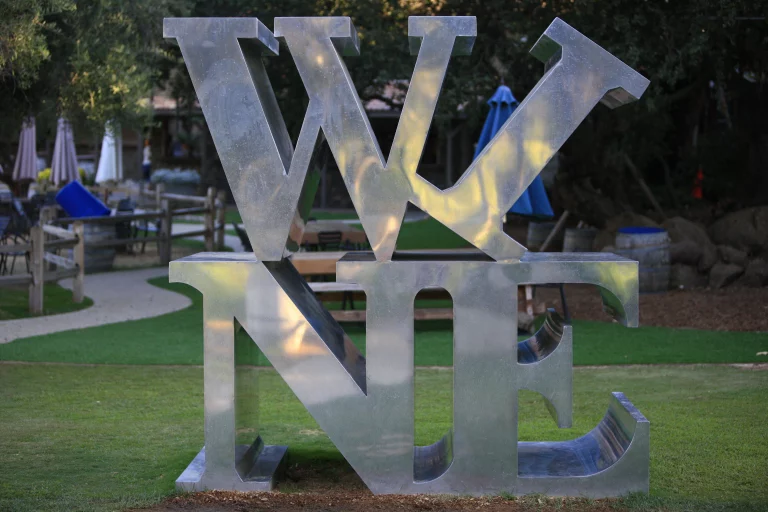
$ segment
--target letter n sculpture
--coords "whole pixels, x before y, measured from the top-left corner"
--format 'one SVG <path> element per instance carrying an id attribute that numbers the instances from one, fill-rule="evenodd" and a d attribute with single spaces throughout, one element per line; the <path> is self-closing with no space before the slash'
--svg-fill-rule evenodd
<path id="1" fill-rule="evenodd" d="M 164 36 L 177 39 L 254 253 L 202 253 L 170 263 L 171 281 L 187 283 L 203 293 L 205 446 L 176 482 L 179 489 L 271 490 L 288 447 L 268 444 L 257 434 L 256 390 L 239 363 L 258 347 L 373 493 L 480 494 L 504 493 L 602 497 L 649 491 L 649 423 L 622 393 L 613 393 L 604 419 L 585 436 L 565 442 L 518 442 L 518 391 L 525 388 L 542 394 L 559 428 L 572 426 L 572 327 L 553 312 L 530 340 L 517 341 L 517 290 L 520 285 L 583 283 L 598 286 L 607 310 L 625 326 L 638 326 L 638 263 L 607 253 L 532 253 L 502 231 L 502 218 L 598 102 L 613 108 L 639 99 L 649 84 L 645 78 L 560 19 L 555 19 L 534 45 L 530 53 L 546 65 L 543 77 L 454 186 L 442 191 L 416 173 L 451 55 L 469 55 L 476 37 L 475 17 L 410 17 L 408 24 L 410 48 L 417 58 L 390 153 L 385 160 L 343 59 L 359 53 L 359 40 L 351 19 L 344 17 L 276 17 L 272 32 L 256 18 L 181 18 L 164 20 Z M 339 169 L 373 251 L 346 254 L 336 265 L 337 282 L 353 284 L 366 295 L 366 357 L 362 356 L 292 264 L 291 255 L 298 250 L 315 193 L 326 141 Z M 430 288 L 444 288 L 453 299 L 453 428 L 433 446 L 414 446 L 414 298 L 419 291 Z M 289 136 L 262 61 L 279 53 L 279 39 L 290 52 L 308 95 L 307 109 L 295 147 Z M 409 201 L 477 248 L 478 252 L 395 253 L 396 239 Z M 235 319 L 256 343 L 235 344 Z"/>

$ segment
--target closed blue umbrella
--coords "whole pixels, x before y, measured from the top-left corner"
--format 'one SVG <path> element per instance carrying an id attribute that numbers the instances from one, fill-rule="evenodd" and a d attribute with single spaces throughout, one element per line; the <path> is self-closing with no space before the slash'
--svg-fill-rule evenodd
<path id="1" fill-rule="evenodd" d="M 508 87 L 501 85 L 487 103 L 490 105 L 490 111 L 483 127 L 474 155 L 475 159 L 502 127 L 516 109 L 519 104 Z M 510 213 L 527 216 L 544 217 L 555 217 L 541 179 L 538 175 L 511 208 Z"/>

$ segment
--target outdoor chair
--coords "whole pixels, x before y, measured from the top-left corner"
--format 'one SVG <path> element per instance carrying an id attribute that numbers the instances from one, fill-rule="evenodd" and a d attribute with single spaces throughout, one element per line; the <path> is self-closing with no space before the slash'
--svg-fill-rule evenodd
<path id="1" fill-rule="evenodd" d="M 116 237 L 119 239 L 129 239 L 135 237 L 137 230 L 129 219 L 127 221 L 115 223 Z M 117 215 L 132 215 L 135 211 L 135 204 L 129 197 L 124 199 L 120 200 L 117 206 Z M 131 243 L 127 245 L 118 247 L 116 249 L 126 252 L 131 253 L 133 252 L 133 247 Z"/>
<path id="2" fill-rule="evenodd" d="M 21 203 L 18 199 L 12 199 L 11 204 L 10 214 L 7 218 L 7 222 L 3 220 L 2 234 L 0 238 L 3 244 L 21 244 L 29 242 L 29 233 L 31 226 L 31 222 L 26 213 Z M 19 252 L 3 253 L 2 266 L 0 266 L 0 273 L 13 273 L 17 257 L 24 255 L 27 272 L 29 272 L 29 267 L 30 255 L 29 251 L 17 251 Z M 8 265 L 10 259 L 10 269 Z"/>
<path id="3" fill-rule="evenodd" d="M 145 238 L 149 236 L 149 233 L 160 234 L 162 227 L 162 219 L 159 219 L 152 221 L 148 219 L 142 219 L 133 224 L 133 229 L 136 236 L 138 239 L 139 232 L 143 232 Z M 140 252 L 144 254 L 147 241 L 142 241 Z"/>
<path id="4" fill-rule="evenodd" d="M 245 230 L 238 225 L 237 223 L 233 222 L 233 226 L 236 233 L 240 240 L 244 250 L 244 252 L 251 252 L 253 251 L 251 243 Z"/>

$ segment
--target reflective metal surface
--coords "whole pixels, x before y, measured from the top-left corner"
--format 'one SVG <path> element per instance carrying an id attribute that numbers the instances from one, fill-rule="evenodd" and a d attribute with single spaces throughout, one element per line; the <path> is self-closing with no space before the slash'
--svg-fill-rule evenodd
<path id="1" fill-rule="evenodd" d="M 287 449 L 285 446 L 265 446 L 258 434 L 258 392 L 255 365 L 257 352 L 254 344 L 235 343 L 234 324 L 235 314 L 233 308 L 243 298 L 226 291 L 232 287 L 232 278 L 238 276 L 233 268 L 220 268 L 218 274 L 211 276 L 201 272 L 186 273 L 178 260 L 170 265 L 171 280 L 185 282 L 200 290 L 204 296 L 204 345 L 205 447 L 177 480 L 177 488 L 186 491 L 209 489 L 246 490 L 271 490 Z M 238 433 L 244 431 L 251 433 L 246 438 L 238 439 Z M 217 260 L 222 261 L 220 253 Z"/>
<path id="2" fill-rule="evenodd" d="M 257 256 L 263 261 L 277 261 L 295 248 L 308 210 L 297 207 L 300 197 L 311 203 L 317 181 L 306 176 L 313 173 L 317 144 L 324 133 L 378 260 L 390 260 L 408 201 L 412 202 L 496 260 L 515 260 L 523 256 L 524 247 L 503 233 L 501 219 L 598 101 L 613 107 L 639 99 L 649 81 L 561 20 L 555 19 L 530 52 L 547 66 L 545 74 L 490 143 L 454 186 L 442 192 L 416 173 L 451 54 L 469 54 L 476 34 L 475 17 L 411 17 L 408 24 L 412 50 L 418 56 L 390 154 L 385 161 L 342 56 L 359 54 L 357 34 L 349 17 L 276 18 L 274 37 L 256 18 L 166 19 L 164 36 L 177 38 L 247 230 Z M 309 103 L 298 142 L 294 151 L 260 58 L 278 53 L 277 37 L 285 40 L 309 95 Z"/>
<path id="3" fill-rule="evenodd" d="M 295 152 L 261 59 L 278 53 L 279 46 L 271 32 L 255 18 L 177 18 L 164 20 L 164 36 L 177 39 L 225 173 L 246 229 L 256 254 L 262 260 L 278 260 L 298 247 L 319 179 L 316 145 L 319 141 L 319 124 L 313 120 L 311 104 Z"/>
<path id="4" fill-rule="evenodd" d="M 610 254 L 527 254 L 520 262 L 494 262 L 482 255 L 444 254 L 438 259 L 413 254 L 378 263 L 371 253 L 349 254 L 337 264 L 338 281 L 359 283 L 367 295 L 366 353 L 364 358 L 321 304 L 289 261 L 259 262 L 253 255 L 203 253 L 171 263 L 171 280 L 189 283 L 204 294 L 206 365 L 206 458 L 211 461 L 205 472 L 214 488 L 233 488 L 232 479 L 243 479 L 234 446 L 236 403 L 233 391 L 232 317 L 237 319 L 370 489 L 376 493 L 520 493 L 545 486 L 553 494 L 614 495 L 644 487 L 621 463 L 627 449 L 616 448 L 609 457 L 601 440 L 621 433 L 631 443 L 634 433 L 616 421 L 597 428 L 592 445 L 544 444 L 541 449 L 524 444 L 525 456 L 519 457 L 517 438 L 517 394 L 520 389 L 536 390 L 548 400 L 559 427 L 571 426 L 572 329 L 553 314 L 533 339 L 517 344 L 517 285 L 558 282 L 595 284 L 600 287 L 618 318 L 627 325 L 637 325 L 637 263 Z M 413 302 L 420 289 L 442 287 L 451 294 L 454 306 L 454 427 L 441 442 L 429 447 L 414 447 Z M 566 472 L 574 470 L 564 452 L 578 458 L 580 451 L 605 461 L 594 475 L 582 469 L 577 479 Z M 590 487 L 583 481 L 594 478 L 611 482 Z"/>
<path id="5" fill-rule="evenodd" d="M 357 35 L 350 19 L 338 18 L 276 18 L 274 35 L 254 18 L 170 19 L 164 22 L 165 35 L 177 39 L 256 254 L 203 253 L 171 263 L 171 281 L 189 283 L 204 294 L 205 447 L 176 483 L 181 489 L 271 489 L 287 448 L 267 445 L 258 435 L 258 384 L 252 369 L 253 344 L 236 345 L 233 330 L 237 319 L 373 493 L 543 493 L 561 495 L 611 496 L 648 489 L 648 423 L 623 395 L 615 394 L 604 420 L 589 434 L 573 441 L 553 443 L 517 443 L 517 395 L 523 388 L 543 395 L 558 426 L 571 426 L 573 329 L 553 312 L 530 340 L 517 341 L 517 286 L 526 284 L 585 283 L 599 286 L 606 310 L 627 327 L 638 323 L 638 263 L 605 253 L 530 253 L 501 231 L 501 218 L 598 101 L 613 107 L 638 99 L 649 82 L 558 18 L 533 47 L 532 54 L 547 65 L 544 76 L 454 187 L 441 191 L 416 174 L 450 56 L 470 53 L 477 30 L 474 17 L 411 17 L 409 23 L 410 48 L 418 57 L 390 155 L 385 162 L 342 57 L 359 52 Z M 322 136 L 326 138 L 375 253 L 349 254 L 336 264 L 338 281 L 358 284 L 366 293 L 366 354 L 364 358 L 287 259 L 300 239 L 317 182 L 315 165 Z M 454 315 L 454 414 L 452 430 L 432 446 L 414 446 L 414 298 L 425 288 L 443 288 L 452 295 Z M 309 94 L 309 105 L 295 149 L 290 141 L 261 59 L 278 53 L 277 37 L 285 40 Z M 483 251 L 396 254 L 395 241 L 409 200 Z"/>

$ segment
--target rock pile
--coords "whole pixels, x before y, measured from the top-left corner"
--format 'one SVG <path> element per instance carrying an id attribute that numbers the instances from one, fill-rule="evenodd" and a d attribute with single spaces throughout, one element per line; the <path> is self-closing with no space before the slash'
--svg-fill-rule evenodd
<path id="1" fill-rule="evenodd" d="M 666 220 L 660 225 L 649 218 L 633 214 L 625 214 L 609 221 L 596 240 L 596 250 L 613 251 L 612 241 L 619 226 L 658 226 L 667 230 L 671 241 L 670 249 L 671 269 L 670 288 L 689 288 L 708 287 L 718 289 L 728 286 L 757 287 L 768 286 L 768 206 L 745 209 L 726 215 L 707 228 L 701 225 L 681 217 L 674 217 Z"/>

